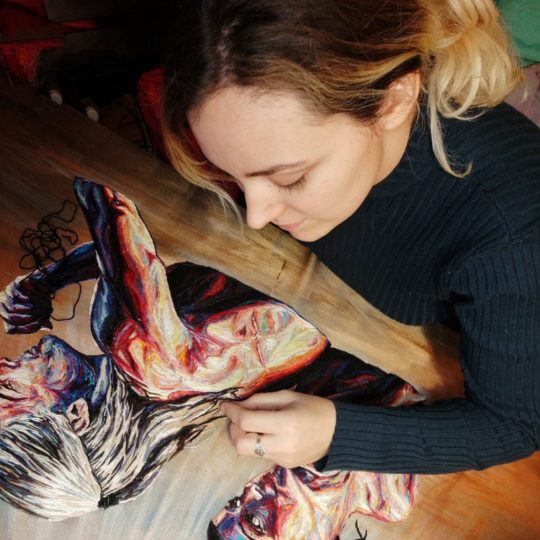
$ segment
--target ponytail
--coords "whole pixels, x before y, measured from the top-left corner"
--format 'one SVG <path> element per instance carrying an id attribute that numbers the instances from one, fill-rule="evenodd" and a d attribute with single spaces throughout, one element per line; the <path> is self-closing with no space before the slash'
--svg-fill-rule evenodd
<path id="1" fill-rule="evenodd" d="M 465 120 L 473 118 L 483 109 L 497 105 L 514 89 L 522 77 L 516 55 L 512 48 L 512 44 L 501 23 L 499 13 L 491 0 L 447 0 L 443 2 L 424 0 L 424 7 L 427 13 L 427 48 L 429 55 L 425 84 L 434 152 L 442 167 L 448 172 L 457 176 L 463 176 L 469 172 L 470 166 L 465 172 L 460 173 L 452 169 L 445 151 L 438 117 L 438 113 L 444 117 Z"/>

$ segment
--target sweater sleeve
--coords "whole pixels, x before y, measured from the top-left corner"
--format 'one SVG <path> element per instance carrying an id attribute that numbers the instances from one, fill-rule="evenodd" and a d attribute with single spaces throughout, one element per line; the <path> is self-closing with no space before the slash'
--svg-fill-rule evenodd
<path id="1" fill-rule="evenodd" d="M 433 474 L 485 468 L 527 457 L 540 447 L 540 244 L 535 241 L 517 241 L 485 254 L 475 255 L 451 276 L 451 290 L 455 309 L 461 325 L 461 361 L 465 382 L 465 399 L 444 401 L 428 406 L 420 404 L 396 409 L 336 402 L 337 416 L 336 430 L 323 470 L 344 469 L 376 471 L 380 472 Z"/>

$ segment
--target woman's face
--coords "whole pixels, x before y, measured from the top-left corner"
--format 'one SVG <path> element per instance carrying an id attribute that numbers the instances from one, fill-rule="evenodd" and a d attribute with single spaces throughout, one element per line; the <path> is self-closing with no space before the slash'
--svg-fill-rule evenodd
<path id="1" fill-rule="evenodd" d="M 389 132 L 375 123 L 368 126 L 347 115 L 339 114 L 320 119 L 308 111 L 298 98 L 291 94 L 277 93 L 256 93 L 247 89 L 231 86 L 217 91 L 199 108 L 188 113 L 189 124 L 207 160 L 231 177 L 244 192 L 247 206 L 247 222 L 250 227 L 258 229 L 271 222 L 285 230 L 299 240 L 313 241 L 323 236 L 350 216 L 362 203 L 373 185 L 384 179 L 396 165 L 404 149 L 393 144 Z"/>
<path id="2" fill-rule="evenodd" d="M 96 372 L 77 351 L 55 336 L 44 336 L 37 345 L 32 347 L 13 360 L 6 358 L 0 358 L 0 424 L 7 422 L 19 415 L 37 412 L 44 409 L 65 411 L 67 405 L 92 391 L 96 383 Z"/>

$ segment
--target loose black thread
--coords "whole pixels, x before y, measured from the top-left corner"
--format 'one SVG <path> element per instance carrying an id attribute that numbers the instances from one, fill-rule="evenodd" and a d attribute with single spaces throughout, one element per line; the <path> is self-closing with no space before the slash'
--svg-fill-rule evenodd
<path id="1" fill-rule="evenodd" d="M 355 540 L 367 540 L 368 532 L 366 529 L 362 535 L 362 531 L 361 533 L 358 523 L 358 521 L 355 521 L 355 527 L 356 531 L 359 536 L 359 538 Z"/>
<path id="2" fill-rule="evenodd" d="M 30 272 L 25 279 L 29 279 L 38 272 L 46 276 L 51 275 L 46 266 L 61 261 L 67 254 L 68 249 L 78 243 L 79 238 L 76 232 L 64 226 L 74 221 L 78 210 L 77 205 L 71 201 L 64 200 L 62 208 L 58 211 L 49 214 L 42 218 L 35 229 L 27 228 L 19 239 L 19 246 L 25 251 L 19 261 L 19 267 Z M 78 293 L 72 309 L 72 314 L 65 318 L 57 318 L 51 315 L 51 319 L 58 322 L 73 320 L 76 313 L 76 308 L 80 300 L 83 288 L 79 282 L 74 282 L 78 287 Z M 55 293 L 50 291 L 46 284 L 36 280 L 35 283 L 40 294 L 54 299 Z"/>

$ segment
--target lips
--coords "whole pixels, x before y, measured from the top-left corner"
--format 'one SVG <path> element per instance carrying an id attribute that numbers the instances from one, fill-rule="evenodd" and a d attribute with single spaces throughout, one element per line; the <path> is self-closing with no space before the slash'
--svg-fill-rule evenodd
<path id="1" fill-rule="evenodd" d="M 298 222 L 290 224 L 275 224 L 281 229 L 289 232 L 293 232 L 297 230 L 304 224 L 305 220 L 303 220 Z"/>

